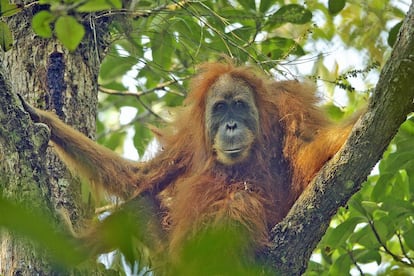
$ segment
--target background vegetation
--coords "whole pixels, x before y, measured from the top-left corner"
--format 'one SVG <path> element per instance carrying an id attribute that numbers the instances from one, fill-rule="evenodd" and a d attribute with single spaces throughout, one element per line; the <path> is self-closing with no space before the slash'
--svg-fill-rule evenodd
<path id="1" fill-rule="evenodd" d="M 146 1 L 96 0 L 74 1 L 42 0 L 23 5 L 9 4 L 7 0 L 0 0 L 1 17 L 14 16 L 31 5 L 40 5 L 33 18 L 32 25 L 33 32 L 46 39 L 55 37 L 68 49 L 75 51 L 84 37 L 86 24 L 98 33 L 100 25 L 93 25 L 96 19 L 109 18 L 111 22 L 109 36 L 112 45 L 101 63 L 99 78 L 99 108 L 97 130 L 98 142 L 130 158 L 145 158 L 153 152 L 154 145 L 147 124 L 159 125 L 169 120 L 169 108 L 180 105 L 186 94 L 188 79 L 196 72 L 196 65 L 202 62 L 219 59 L 223 53 L 243 64 L 254 64 L 278 79 L 310 79 L 317 82 L 323 103 L 334 121 L 354 113 L 364 105 L 377 81 L 380 70 L 389 56 L 401 22 L 410 3 L 402 0 L 328 0 L 288 1 L 252 0 L 226 1 L 216 0 L 194 1 Z M 358 193 L 336 215 L 310 261 L 306 275 L 342 275 L 346 274 L 405 275 L 414 270 L 414 150 L 414 119 L 411 115 L 403 125 L 381 161 Z M 55 244 L 54 252 L 62 252 L 58 247 L 66 247 L 68 241 L 63 237 L 41 237 L 42 228 L 25 233 L 36 217 L 29 217 L 20 225 L 11 219 L 17 216 L 22 217 L 25 213 L 17 206 L 10 208 L 8 201 L 0 201 L 0 210 L 16 210 L 0 216 L 0 225 L 38 240 L 40 245 Z M 0 40 L 3 51 L 9 50 L 13 43 L 12 31 L 4 21 L 0 21 Z M 122 274 L 125 269 L 122 258 L 115 256 L 108 265 Z M 56 256 L 61 261 L 69 256 Z"/>

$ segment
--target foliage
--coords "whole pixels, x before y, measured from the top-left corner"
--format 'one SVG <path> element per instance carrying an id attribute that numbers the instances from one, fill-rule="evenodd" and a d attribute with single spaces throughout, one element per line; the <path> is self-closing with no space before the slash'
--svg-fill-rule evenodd
<path id="1" fill-rule="evenodd" d="M 368 76 L 376 75 L 387 58 L 390 48 L 394 44 L 404 12 L 390 0 L 348 1 L 343 0 L 331 1 L 309 0 L 304 6 L 301 1 L 242 0 L 234 1 L 215 0 L 195 1 L 157 1 L 141 0 L 126 4 L 119 0 L 94 0 L 76 1 L 42 0 L 23 6 L 11 4 L 6 0 L 0 0 L 0 19 L 8 17 L 37 5 L 37 13 L 33 16 L 32 27 L 34 32 L 45 39 L 55 36 L 71 51 L 77 51 L 87 30 L 94 32 L 89 21 L 104 17 L 114 17 L 110 35 L 113 42 L 108 54 L 102 62 L 99 80 L 100 88 L 100 110 L 98 125 L 98 142 L 122 153 L 125 137 L 131 138 L 141 158 L 144 154 L 152 136 L 145 124 L 160 124 L 170 118 L 168 108 L 180 105 L 186 94 L 187 80 L 195 71 L 195 65 L 201 62 L 219 58 L 224 53 L 242 63 L 251 63 L 280 78 L 295 77 L 295 65 L 309 64 L 314 68 L 307 73 L 324 86 L 327 109 L 334 119 L 342 118 L 345 113 L 353 113 L 361 104 L 361 98 L 366 98 L 375 81 L 369 80 Z M 374 263 L 381 268 L 379 273 L 402 273 L 414 264 L 414 230 L 413 226 L 414 158 L 414 121 L 411 117 L 403 126 L 378 166 L 378 171 L 369 178 L 361 191 L 352 198 L 347 207 L 340 210 L 309 264 L 307 275 L 336 275 L 352 269 L 363 271 L 363 264 Z M 361 68 L 342 68 L 337 64 L 330 66 L 326 64 L 327 53 L 319 49 L 321 45 L 332 45 L 330 41 L 339 41 L 344 45 L 358 51 Z M 5 22 L 0 21 L 0 46 L 5 52 L 13 46 L 12 33 Z M 344 92 L 349 105 L 345 110 L 335 102 L 338 91 Z M 0 216 L 1 224 L 15 231 L 19 230 L 18 226 Z M 42 244 L 51 242 L 30 232 L 25 234 Z M 18 206 L 10 207 L 10 214 L 16 216 L 25 215 Z M 134 116 L 126 120 L 113 117 L 120 111 Z M 354 80 L 364 78 L 363 88 L 355 88 Z M 56 241 L 57 247 L 68 241 Z M 32 218 L 28 217 L 26 222 L 33 222 Z"/>
<path id="2" fill-rule="evenodd" d="M 240 228 L 235 225 L 226 225 L 221 228 L 207 230 L 194 240 L 187 242 L 184 248 L 183 259 L 181 263 L 173 268 L 172 275 L 213 275 L 217 274 L 230 275 L 263 275 L 263 267 L 254 264 L 246 265 L 243 260 L 237 259 L 238 252 L 246 248 L 246 238 Z M 72 238 L 59 227 L 53 224 L 53 217 L 43 210 L 25 208 L 0 196 L 0 210 L 8 210 L 8 212 L 2 212 L 0 218 L 0 229 L 5 228 L 9 230 L 15 235 L 34 241 L 36 246 L 50 258 L 56 270 L 77 265 L 87 258 L 90 250 L 87 245 Z M 142 244 L 143 236 L 149 234 L 142 231 L 145 224 L 145 215 L 136 211 L 148 208 L 147 201 L 133 200 L 114 212 L 112 216 L 105 220 L 100 228 L 100 236 L 105 244 L 115 245 L 119 249 L 111 260 L 110 270 L 124 270 L 123 262 L 131 266 L 138 264 L 137 271 L 144 273 L 148 270 L 144 265 L 148 264 L 146 248 Z M 200 267 L 204 268 L 202 274 L 200 274 Z"/>
<path id="3" fill-rule="evenodd" d="M 172 275 L 239 275 L 243 276 L 254 275 L 273 275 L 270 269 L 250 262 L 252 260 L 240 260 L 240 252 L 245 250 L 248 245 L 245 238 L 244 231 L 235 225 L 227 225 L 224 227 L 218 227 L 214 229 L 209 229 L 202 233 L 194 240 L 189 241 L 184 247 L 183 257 L 178 266 L 172 271 Z"/>
<path id="4" fill-rule="evenodd" d="M 414 153 L 413 143 L 414 139 L 414 118 L 410 117 L 401 127 L 399 132 L 391 144 L 378 166 L 378 171 L 373 173 L 366 182 L 362 190 L 351 198 L 347 207 L 340 210 L 319 245 L 317 250 L 322 261 L 320 262 L 311 261 L 309 267 L 307 275 L 337 275 L 342 271 L 349 271 L 353 268 L 362 271 L 361 265 L 370 263 L 373 268 L 380 266 L 380 274 L 387 275 L 403 275 L 410 269 L 414 268 Z"/>
<path id="5" fill-rule="evenodd" d="M 0 21 L 0 48 L 6 51 L 10 49 L 12 45 L 13 41 L 12 34 L 6 23 L 2 21 Z M 10 4 L 8 0 L 1 0 L 0 3 L 0 18 L 5 17 L 11 16 L 20 11 L 20 9 L 18 5 L 14 4 Z"/>
<path id="6" fill-rule="evenodd" d="M 0 194 L 0 229 L 5 228 L 10 230 L 13 234 L 24 237 L 36 242 L 36 246 L 47 252 L 56 266 L 69 266 L 77 263 L 86 257 L 86 253 L 76 249 L 75 245 L 75 241 L 61 231 L 57 231 L 57 227 L 52 224 L 53 218 L 44 210 L 34 210 L 32 205 L 30 209 L 26 208 L 19 204 L 14 203 L 6 199 Z"/>
<path id="7" fill-rule="evenodd" d="M 134 12 L 135 17 L 127 21 L 113 24 L 113 34 L 117 39 L 109 54 L 101 65 L 100 83 L 104 88 L 120 91 L 128 89 L 134 92 L 138 90 L 134 101 L 124 101 L 112 93 L 104 96 L 103 104 L 109 103 L 114 110 L 125 105 L 137 109 L 136 116 L 128 124 L 134 127 L 135 133 L 134 144 L 142 157 L 151 135 L 147 129 L 141 126 L 148 121 L 148 115 L 155 115 L 156 120 L 150 122 L 156 124 L 168 119 L 169 114 L 165 108 L 180 105 L 186 93 L 186 81 L 195 71 L 194 65 L 200 62 L 218 58 L 221 53 L 237 58 L 240 62 L 253 62 L 267 69 L 275 67 L 279 60 L 289 55 L 302 56 L 305 52 L 294 37 L 276 31 L 284 25 L 302 24 L 303 34 L 310 28 L 311 12 L 300 5 L 294 4 L 276 7 L 268 1 L 262 1 L 257 7 L 255 1 L 240 1 L 240 3 L 229 4 L 225 1 L 184 1 L 174 4 L 154 7 L 149 1 L 147 9 L 153 12 Z M 125 87 L 125 78 L 120 77 L 127 74 L 133 75 L 133 87 Z M 126 125 L 117 127 L 123 132 Z M 106 133 L 112 131 L 98 129 Z"/>

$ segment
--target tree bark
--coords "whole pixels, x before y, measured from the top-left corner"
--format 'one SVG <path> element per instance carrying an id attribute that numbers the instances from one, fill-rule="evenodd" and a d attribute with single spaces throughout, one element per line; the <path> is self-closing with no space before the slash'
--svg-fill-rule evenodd
<path id="1" fill-rule="evenodd" d="M 343 148 L 321 171 L 292 208 L 286 218 L 273 229 L 273 245 L 268 255 L 273 267 L 279 271 L 281 275 L 301 275 L 305 270 L 309 259 L 313 251 L 324 234 L 332 217 L 340 206 L 344 206 L 351 196 L 357 192 L 397 132 L 400 125 L 405 121 L 408 114 L 414 111 L 414 87 L 413 83 L 414 71 L 414 3 L 412 3 L 400 31 L 399 38 L 395 44 L 391 55 L 381 72 L 377 85 L 366 113 L 362 117 L 354 128 L 352 134 Z"/>
<path id="2" fill-rule="evenodd" d="M 68 124 L 73 126 L 91 138 L 95 137 L 95 120 L 98 90 L 97 81 L 101 58 L 107 46 L 103 38 L 109 23 L 105 18 L 100 19 L 99 30 L 91 29 L 90 21 L 95 18 L 85 18 L 84 26 L 86 31 L 84 40 L 75 52 L 70 53 L 54 39 L 43 39 L 32 33 L 31 21 L 39 6 L 35 5 L 7 19 L 7 23 L 13 32 L 14 44 L 11 50 L 0 54 L 0 195 L 29 207 L 48 207 L 47 211 L 51 217 L 56 213 L 56 209 L 64 208 L 75 225 L 93 209 L 81 200 L 81 184 L 78 178 L 73 178 L 51 149 L 46 149 L 49 136 L 48 128 L 40 124 L 33 124 L 17 99 L 16 94 L 20 94 L 33 105 L 55 110 L 59 117 Z M 0 231 L 0 275 L 52 275 L 57 273 L 44 256 L 37 251 L 30 242 L 15 237 L 4 231 Z M 2 212 L 8 212 L 0 209 L 0 217 Z M 56 222 L 60 219 L 56 217 Z"/>

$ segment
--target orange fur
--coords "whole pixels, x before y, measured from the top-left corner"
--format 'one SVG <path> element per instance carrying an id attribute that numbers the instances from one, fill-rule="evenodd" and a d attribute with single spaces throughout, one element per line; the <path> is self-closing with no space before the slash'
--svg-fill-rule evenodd
<path id="1" fill-rule="evenodd" d="M 165 233 L 169 241 L 166 246 L 172 254 L 178 251 L 186 240 L 195 236 L 208 225 L 212 226 L 234 220 L 244 227 L 249 234 L 252 250 L 259 250 L 268 243 L 268 231 L 284 217 L 294 202 L 318 171 L 339 149 L 345 141 L 352 127 L 352 122 L 344 128 L 331 123 L 317 105 L 318 101 L 313 86 L 295 81 L 277 82 L 261 75 L 248 67 L 238 67 L 225 63 L 207 63 L 200 67 L 201 73 L 195 77 L 191 83 L 189 95 L 182 108 L 177 111 L 175 122 L 156 132 L 163 149 L 153 160 L 145 163 L 135 163 L 121 159 L 113 153 L 94 143 L 79 133 L 71 129 L 46 112 L 39 111 L 43 121 L 51 127 L 53 143 L 57 144 L 62 158 L 79 172 L 102 188 L 125 199 L 143 194 L 151 195 L 158 203 L 163 217 Z M 219 77 L 226 73 L 234 78 L 241 79 L 253 89 L 255 101 L 259 111 L 260 131 L 254 144 L 248 161 L 241 164 L 235 169 L 215 162 L 215 156 L 206 133 L 204 115 L 208 90 Z"/>
<path id="2" fill-rule="evenodd" d="M 235 213 L 229 210 L 228 215 L 239 221 L 251 230 L 251 237 L 259 247 L 266 244 L 268 231 L 285 216 L 290 207 L 320 168 L 337 152 L 346 139 L 351 128 L 340 129 L 329 122 L 321 109 L 317 105 L 314 86 L 294 81 L 277 82 L 256 74 L 251 67 L 234 67 L 228 64 L 216 63 L 209 63 L 201 66 L 202 73 L 194 78 L 191 85 L 191 92 L 186 101 L 186 105 L 173 125 L 174 132 L 163 133 L 163 146 L 165 150 L 161 155 L 174 160 L 177 153 L 187 157 L 184 161 L 189 171 L 173 183 L 176 190 L 172 206 L 169 210 L 173 226 L 172 235 L 172 250 L 181 244 L 183 239 L 203 226 L 205 220 L 214 221 L 219 215 L 213 206 L 222 205 L 234 188 L 238 193 L 246 194 L 245 201 L 225 206 L 240 211 Z M 228 74 L 246 81 L 255 90 L 255 98 L 260 114 L 261 137 L 255 147 L 251 160 L 243 170 L 248 173 L 241 175 L 232 175 L 232 179 L 226 179 L 226 170 L 214 164 L 214 156 L 204 134 L 204 112 L 208 88 L 223 74 Z M 239 204 L 254 205 L 251 201 L 257 202 L 254 208 L 240 208 Z M 247 183 L 254 191 L 246 191 L 240 183 Z"/>

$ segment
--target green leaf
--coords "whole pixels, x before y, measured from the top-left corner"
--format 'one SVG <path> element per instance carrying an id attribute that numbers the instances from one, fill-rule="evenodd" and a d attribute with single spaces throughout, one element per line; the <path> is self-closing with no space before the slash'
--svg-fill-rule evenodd
<path id="1" fill-rule="evenodd" d="M 381 263 L 381 256 L 378 250 L 368 249 L 357 249 L 351 252 L 354 258 L 358 263 L 365 264 L 370 263 L 375 261 L 378 265 Z"/>
<path id="2" fill-rule="evenodd" d="M 270 23 L 275 24 L 293 23 L 294 24 L 304 24 L 310 22 L 312 18 L 312 13 L 301 5 L 294 4 L 290 4 L 288 5 L 282 6 L 277 12 L 272 15 L 269 21 Z"/>
<path id="3" fill-rule="evenodd" d="M 389 234 L 391 233 L 393 225 L 391 223 L 387 224 L 385 223 L 381 220 L 376 220 L 378 221 L 374 221 L 374 226 L 377 233 L 381 241 L 387 240 L 389 238 Z"/>
<path id="4" fill-rule="evenodd" d="M 33 16 L 32 23 L 32 27 L 35 33 L 42 37 L 46 38 L 50 38 L 52 35 L 51 23 L 54 21 L 55 17 L 48 11 L 43 10 L 37 13 Z"/>
<path id="5" fill-rule="evenodd" d="M 368 211 L 367 212 L 371 214 L 380 207 L 378 205 L 376 202 L 368 201 L 362 201 L 361 203 L 364 209 Z"/>
<path id="6" fill-rule="evenodd" d="M 324 275 L 319 273 L 318 272 L 324 271 L 325 267 L 320 263 L 315 261 L 309 260 L 307 270 L 305 275 L 310 276 L 315 276 Z"/>
<path id="7" fill-rule="evenodd" d="M 135 124 L 135 134 L 133 139 L 134 145 L 138 152 L 140 157 L 144 157 L 143 156 L 151 138 L 153 137 L 152 133 L 147 126 L 142 124 L 143 123 L 137 123 L 139 124 Z"/>
<path id="8" fill-rule="evenodd" d="M 166 28 L 159 33 L 155 33 L 152 38 L 151 45 L 153 60 L 156 64 L 163 68 L 168 69 L 172 62 L 171 56 L 172 58 L 174 51 L 174 46 L 173 39 L 172 35 L 167 32 L 167 25 Z"/>
<path id="9" fill-rule="evenodd" d="M 372 212 L 372 218 L 375 220 L 379 220 L 383 218 L 387 218 L 389 216 L 389 212 L 388 211 L 380 210 L 382 209 L 377 209 Z"/>
<path id="10" fill-rule="evenodd" d="M 339 225 L 335 228 L 334 229 L 330 228 L 323 240 L 323 244 L 328 246 L 331 248 L 338 248 L 342 247 L 348 238 L 353 232 L 355 228 L 358 223 L 363 222 L 363 218 L 359 217 L 354 217 L 347 220 Z"/>
<path id="11" fill-rule="evenodd" d="M 104 146 L 112 150 L 114 150 L 120 147 L 122 148 L 123 143 L 127 134 L 126 131 L 117 131 L 109 134 L 105 136 L 105 141 L 103 142 Z"/>
<path id="12" fill-rule="evenodd" d="M 256 10 L 256 7 L 255 0 L 238 0 L 238 1 L 241 5 L 244 8 L 250 10 Z"/>
<path id="13" fill-rule="evenodd" d="M 181 106 L 184 98 L 176 95 L 172 93 L 167 93 L 162 99 L 165 101 L 166 105 L 170 107 Z"/>
<path id="14" fill-rule="evenodd" d="M 390 154 L 388 158 L 384 161 L 384 165 L 382 161 L 381 163 L 380 170 L 383 170 L 380 172 L 388 173 L 392 173 L 396 174 L 400 169 L 405 168 L 406 164 L 413 160 L 414 154 L 414 149 L 410 149 L 412 150 L 402 151 L 398 150 L 397 152 Z"/>
<path id="15" fill-rule="evenodd" d="M 370 226 L 368 224 L 352 234 L 349 240 L 350 243 L 357 243 L 367 248 L 376 249 L 379 247 L 378 241 L 375 236 Z"/>
<path id="16" fill-rule="evenodd" d="M 329 12 L 332 14 L 336 14 L 340 12 L 345 6 L 346 1 L 344 0 L 329 0 L 328 3 Z"/>
<path id="17" fill-rule="evenodd" d="M 345 275 L 342 273 L 349 271 L 352 263 L 350 258 L 347 254 L 343 254 L 337 259 L 336 259 L 334 263 L 331 267 L 329 271 L 329 275 Z"/>
<path id="18" fill-rule="evenodd" d="M 405 233 L 404 234 L 403 236 L 406 244 L 411 250 L 414 250 L 414 227 L 413 227 Z"/>
<path id="19" fill-rule="evenodd" d="M 401 131 L 399 132 L 397 137 L 399 137 L 414 138 L 414 117 L 411 117 L 411 118 L 404 122 L 401 126 Z"/>
<path id="20" fill-rule="evenodd" d="M 18 5 L 9 3 L 9 0 L 0 0 L 0 17 L 6 17 L 11 16 L 21 11 L 22 9 Z"/>
<path id="21" fill-rule="evenodd" d="M 4 50 L 2 51 L 6 51 L 10 50 L 13 44 L 13 37 L 11 32 L 8 26 L 5 22 L 1 22 L 0 20 L 0 47 Z"/>
<path id="22" fill-rule="evenodd" d="M 348 202 L 349 210 L 356 215 L 363 216 L 361 217 L 366 218 L 368 214 L 364 207 L 362 205 L 362 198 L 361 193 L 356 193 Z"/>
<path id="23" fill-rule="evenodd" d="M 42 5 L 51 5 L 59 1 L 53 0 L 39 0 L 39 4 Z"/>
<path id="24" fill-rule="evenodd" d="M 84 4 L 77 8 L 77 11 L 82 12 L 93 12 L 109 10 L 114 9 L 121 9 L 122 7 L 122 2 L 119 0 L 89 0 Z"/>
<path id="25" fill-rule="evenodd" d="M 119 53 L 113 48 L 110 53 L 107 55 L 103 61 L 100 69 L 99 82 L 102 85 L 107 85 L 114 82 L 121 82 L 122 78 L 137 62 L 136 56 L 119 56 Z"/>
<path id="26" fill-rule="evenodd" d="M 412 202 L 402 199 L 398 199 L 391 197 L 389 197 L 384 200 L 382 207 L 383 209 L 388 211 L 393 214 L 395 214 L 399 217 L 404 217 L 412 215 L 414 212 L 414 205 Z"/>
<path id="27" fill-rule="evenodd" d="M 57 19 L 55 26 L 55 31 L 58 38 L 63 44 L 67 48 L 72 51 L 75 50 L 80 43 L 85 33 L 83 25 L 78 22 L 74 17 L 70 16 L 62 16 Z"/>
<path id="28" fill-rule="evenodd" d="M 267 56 L 273 59 L 283 59 L 287 57 L 287 56 L 291 54 L 295 55 L 300 56 L 304 55 L 304 51 L 300 45 L 296 43 L 293 39 L 290 39 L 282 37 L 273 37 L 261 42 L 262 51 Z"/>
<path id="29" fill-rule="evenodd" d="M 274 3 L 274 1 L 270 0 L 261 0 L 260 2 L 259 11 L 263 13 L 264 13 L 269 10 L 269 9 Z"/>
<path id="30" fill-rule="evenodd" d="M 392 189 L 391 185 L 390 183 L 393 178 L 394 175 L 391 173 L 387 173 L 383 172 L 385 173 L 381 173 L 375 185 L 371 194 L 371 198 L 375 201 L 380 201 L 384 198 L 388 196 L 388 195 Z"/>
<path id="31" fill-rule="evenodd" d="M 387 42 L 390 47 L 393 47 L 397 39 L 398 34 L 400 29 L 403 22 L 401 21 L 392 27 L 389 32 Z"/>
<path id="32" fill-rule="evenodd" d="M 326 105 L 325 104 L 324 108 L 331 119 L 335 120 L 339 120 L 343 118 L 344 113 L 341 108 L 340 108 L 332 103 L 330 103 Z"/>
<path id="33" fill-rule="evenodd" d="M 0 195 L 0 210 L 2 210 L 0 218 L 0 229 L 5 228 L 11 231 L 10 233 L 19 235 L 27 238 L 35 242 L 36 245 L 43 250 L 47 250 L 50 254 L 48 255 L 55 260 L 54 261 L 64 265 L 73 265 L 78 263 L 86 258 L 85 252 L 80 251 L 78 245 L 64 233 L 56 231 L 57 227 L 51 223 L 53 220 L 51 216 L 46 215 L 45 211 L 31 207 L 30 209 L 24 208 L 22 206 L 3 198 Z"/>

